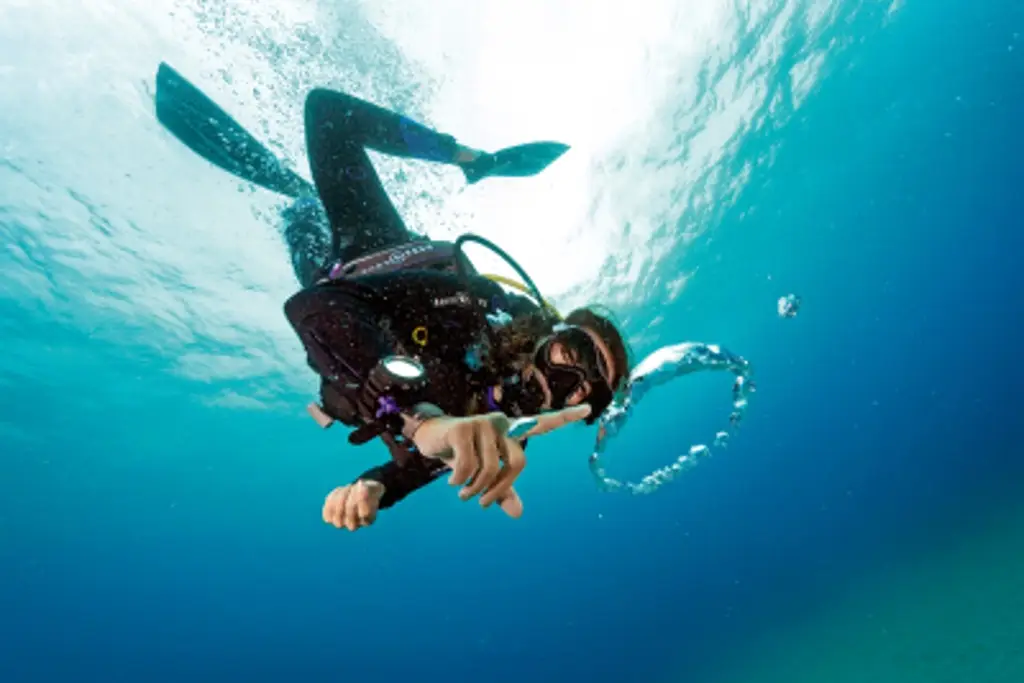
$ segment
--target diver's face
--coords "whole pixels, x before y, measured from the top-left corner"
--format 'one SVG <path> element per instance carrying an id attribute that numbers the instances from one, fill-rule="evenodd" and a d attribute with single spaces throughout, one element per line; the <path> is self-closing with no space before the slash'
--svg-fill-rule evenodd
<path id="1" fill-rule="evenodd" d="M 543 409 L 571 407 L 585 403 L 594 398 L 596 403 L 592 417 L 596 419 L 606 406 L 616 379 L 612 352 L 597 334 L 585 327 L 574 327 L 575 334 L 558 333 L 538 350 L 541 367 L 536 364 L 531 365 L 526 369 L 525 380 L 534 379 L 544 396 Z M 573 369 L 579 372 L 578 380 L 558 391 L 552 385 L 554 378 L 546 375 L 542 366 L 548 366 L 550 370 Z"/>

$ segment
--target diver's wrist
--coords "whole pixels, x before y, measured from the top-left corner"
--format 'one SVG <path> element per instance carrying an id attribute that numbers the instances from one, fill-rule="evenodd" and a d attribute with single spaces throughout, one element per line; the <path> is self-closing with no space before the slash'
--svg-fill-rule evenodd
<path id="1" fill-rule="evenodd" d="M 402 412 L 403 423 L 402 436 L 406 439 L 416 444 L 416 435 L 425 422 L 432 419 L 445 416 L 447 414 L 436 405 L 429 403 L 424 402 L 414 405 L 411 410 Z"/>
<path id="2" fill-rule="evenodd" d="M 362 484 L 373 490 L 373 492 L 377 494 L 378 499 L 386 493 L 387 489 L 386 485 L 377 479 L 370 477 L 363 476 L 356 480 L 355 484 Z"/>

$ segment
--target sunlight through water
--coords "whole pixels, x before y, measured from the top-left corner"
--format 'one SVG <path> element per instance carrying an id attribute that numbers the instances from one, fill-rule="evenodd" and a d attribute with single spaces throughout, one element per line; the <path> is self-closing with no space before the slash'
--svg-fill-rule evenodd
<path id="1" fill-rule="evenodd" d="M 113 345 L 141 343 L 183 378 L 206 382 L 229 381 L 219 400 L 244 406 L 269 406 L 284 392 L 312 386 L 298 343 L 281 314 L 281 304 L 296 288 L 276 217 L 283 199 L 239 182 L 199 159 L 162 130 L 152 114 L 153 76 L 161 59 L 171 63 L 307 177 L 300 116 L 305 93 L 317 85 L 344 89 L 454 134 L 467 145 L 490 149 L 541 138 L 572 144 L 570 152 L 536 179 L 492 180 L 465 189 L 456 170 L 374 157 L 390 192 L 412 229 L 443 238 L 474 231 L 502 243 L 561 307 L 597 298 L 624 312 L 652 297 L 670 300 L 681 293 L 688 274 L 658 267 L 709 228 L 742 188 L 752 169 L 734 163 L 743 140 L 792 117 L 842 41 L 827 37 L 840 17 L 856 4 L 819 1 L 650 0 L 641 6 L 605 0 L 373 0 L 330 3 L 307 0 L 260 4 L 239 0 L 83 0 L 5 0 L 0 7 L 0 224 L 2 235 L 0 297 L 23 313 L 18 322 L 4 321 L 5 365 L 52 379 L 62 366 L 38 367 L 32 345 L 61 327 Z M 788 89 L 777 89 L 780 70 L 788 71 Z M 635 320 L 629 328 L 637 332 L 651 321 Z"/>

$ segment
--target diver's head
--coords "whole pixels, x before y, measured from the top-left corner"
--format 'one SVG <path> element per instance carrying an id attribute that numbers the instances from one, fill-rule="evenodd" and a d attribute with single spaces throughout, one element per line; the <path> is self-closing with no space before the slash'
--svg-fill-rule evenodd
<path id="1" fill-rule="evenodd" d="M 609 317 L 588 308 L 572 311 L 562 322 L 555 322 L 548 318 L 534 323 L 527 356 L 512 384 L 505 387 L 507 402 L 514 405 L 513 411 L 527 414 L 585 404 L 592 406 L 586 423 L 593 424 L 612 401 L 616 392 L 623 387 L 629 375 L 629 353 L 621 334 Z"/>

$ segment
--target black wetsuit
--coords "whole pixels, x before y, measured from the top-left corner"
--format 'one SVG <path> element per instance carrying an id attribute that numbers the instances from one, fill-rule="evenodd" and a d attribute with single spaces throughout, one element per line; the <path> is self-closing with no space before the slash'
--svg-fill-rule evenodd
<path id="1" fill-rule="evenodd" d="M 464 415 L 474 396 L 480 399 L 487 390 L 486 379 L 473 370 L 472 352 L 489 332 L 488 314 L 503 312 L 514 317 L 537 310 L 526 298 L 507 294 L 501 287 L 478 275 L 462 278 L 455 274 L 455 258 L 410 269 L 408 245 L 425 245 L 425 238 L 408 232 L 387 196 L 364 149 L 368 148 L 397 156 L 452 163 L 457 147 L 455 140 L 378 107 L 340 93 L 316 89 L 306 102 L 306 127 L 311 169 L 323 206 L 308 202 L 292 209 L 286 233 L 295 270 L 305 288 L 286 302 L 285 313 L 307 350 L 309 364 L 332 390 L 356 394 L 345 385 L 360 385 L 383 356 L 395 353 L 415 355 L 425 364 L 429 377 L 427 400 L 451 415 Z M 361 475 L 379 481 L 387 488 L 380 507 L 388 507 L 445 471 L 442 461 L 416 456 L 401 465 L 392 460 Z M 379 259 L 368 267 L 366 263 L 387 250 L 400 257 Z"/>
<path id="2" fill-rule="evenodd" d="M 351 262 L 370 254 L 400 245 L 429 239 L 408 230 L 387 195 L 366 152 L 370 149 L 393 156 L 453 164 L 458 146 L 454 137 L 436 132 L 398 114 L 342 93 L 317 88 L 308 95 L 305 107 L 305 126 L 310 167 L 320 200 L 301 199 L 285 211 L 285 233 L 297 278 L 303 286 L 311 285 L 331 261 Z"/>
<path id="3" fill-rule="evenodd" d="M 486 278 L 475 276 L 465 281 L 451 273 L 421 270 L 405 270 L 393 273 L 338 280 L 302 290 L 285 304 L 286 315 L 305 345 L 310 366 L 348 400 L 357 400 L 358 390 L 344 391 L 345 384 L 360 385 L 382 357 L 393 353 L 417 356 L 427 370 L 429 381 L 424 399 L 450 415 L 463 416 L 475 398 L 477 405 L 486 405 L 486 393 L 491 383 L 475 369 L 475 353 L 482 348 L 490 328 L 486 316 L 501 311 L 514 315 L 536 310 L 532 303 L 522 297 L 510 296 Z M 382 482 L 387 490 L 380 507 L 386 507 L 433 479 L 445 469 L 439 460 L 415 456 L 400 465 L 394 460 L 361 475 Z M 349 426 L 359 426 L 359 421 L 351 421 Z M 328 400 L 324 405 L 331 412 Z"/>

